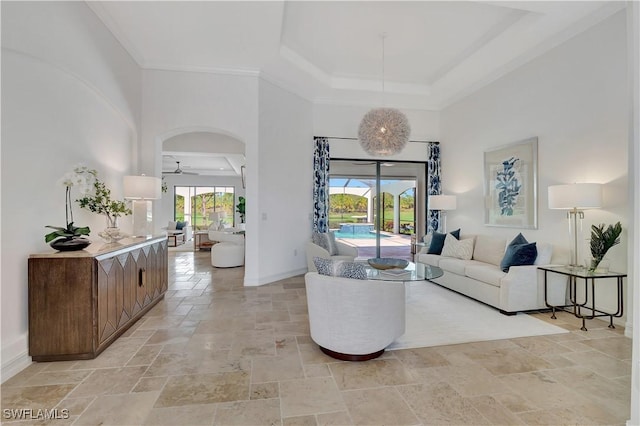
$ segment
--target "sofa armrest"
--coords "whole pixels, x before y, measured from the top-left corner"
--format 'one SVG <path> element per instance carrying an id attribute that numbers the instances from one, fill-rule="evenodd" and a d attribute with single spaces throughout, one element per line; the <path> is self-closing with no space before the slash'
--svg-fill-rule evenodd
<path id="1" fill-rule="evenodd" d="M 357 247 L 338 241 L 336 241 L 336 243 L 338 250 L 338 254 L 342 256 L 351 256 L 355 259 L 358 255 Z"/>
<path id="2" fill-rule="evenodd" d="M 524 265 L 522 266 L 511 266 L 506 276 L 502 278 L 500 290 L 500 301 L 501 309 L 510 312 L 546 308 L 544 294 L 544 271 L 537 268 L 544 265 Z M 558 274 L 549 274 L 547 288 L 547 302 L 553 305 L 565 305 L 566 283 L 566 279 L 562 276 Z"/>
<path id="3" fill-rule="evenodd" d="M 328 251 L 321 247 L 311 242 L 308 242 L 306 248 L 307 264 L 309 272 L 317 272 L 313 259 L 316 257 L 319 257 L 325 259 L 330 259 L 331 257 Z"/>

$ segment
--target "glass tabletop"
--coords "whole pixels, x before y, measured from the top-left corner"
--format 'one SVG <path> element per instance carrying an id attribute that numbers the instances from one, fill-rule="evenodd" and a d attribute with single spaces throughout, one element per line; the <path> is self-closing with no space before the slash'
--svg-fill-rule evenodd
<path id="1" fill-rule="evenodd" d="M 418 281 L 429 280 L 441 277 L 443 273 L 442 269 L 436 266 L 426 265 L 421 263 L 417 264 L 413 262 L 411 262 L 403 269 L 392 269 L 382 270 L 376 269 L 366 264 L 368 276 L 368 279 L 374 280 L 391 281 Z"/>
<path id="2" fill-rule="evenodd" d="M 594 271 L 590 271 L 583 267 L 561 266 L 542 266 L 537 268 L 539 269 L 557 273 L 570 276 L 573 276 L 581 278 L 607 278 L 626 277 L 628 274 L 610 271 L 604 272 Z"/>

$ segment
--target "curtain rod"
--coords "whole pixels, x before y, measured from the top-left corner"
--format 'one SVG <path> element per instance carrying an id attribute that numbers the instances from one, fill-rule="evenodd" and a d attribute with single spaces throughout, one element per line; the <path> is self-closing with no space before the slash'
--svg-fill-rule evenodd
<path id="1" fill-rule="evenodd" d="M 358 139 L 359 138 L 347 137 L 340 137 L 320 136 L 314 136 L 314 138 L 322 138 L 340 140 L 348 140 L 357 141 Z M 409 142 L 420 143 L 432 143 L 439 144 L 439 141 L 435 141 L 415 140 L 409 140 Z"/>

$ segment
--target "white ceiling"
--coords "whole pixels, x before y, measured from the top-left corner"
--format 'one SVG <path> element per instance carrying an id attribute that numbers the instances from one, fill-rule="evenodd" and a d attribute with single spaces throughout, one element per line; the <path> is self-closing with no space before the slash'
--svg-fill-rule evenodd
<path id="1" fill-rule="evenodd" d="M 187 70 L 260 76 L 317 103 L 379 106 L 383 101 L 383 66 L 382 53 L 384 32 L 384 104 L 392 107 L 439 110 L 469 94 L 625 7 L 624 2 L 601 1 L 237 1 L 101 1 L 87 3 L 104 22 L 143 69 Z"/>

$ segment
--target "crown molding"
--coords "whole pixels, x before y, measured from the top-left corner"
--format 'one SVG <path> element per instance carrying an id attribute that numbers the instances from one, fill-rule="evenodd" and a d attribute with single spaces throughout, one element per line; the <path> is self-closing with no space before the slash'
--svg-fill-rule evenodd
<path id="1" fill-rule="evenodd" d="M 155 63 L 150 63 L 141 68 L 148 70 L 178 72 L 207 73 L 211 74 L 226 75 L 253 77 L 258 77 L 261 71 L 257 68 L 236 68 L 214 67 L 210 67 L 190 66 L 169 64 Z"/>

